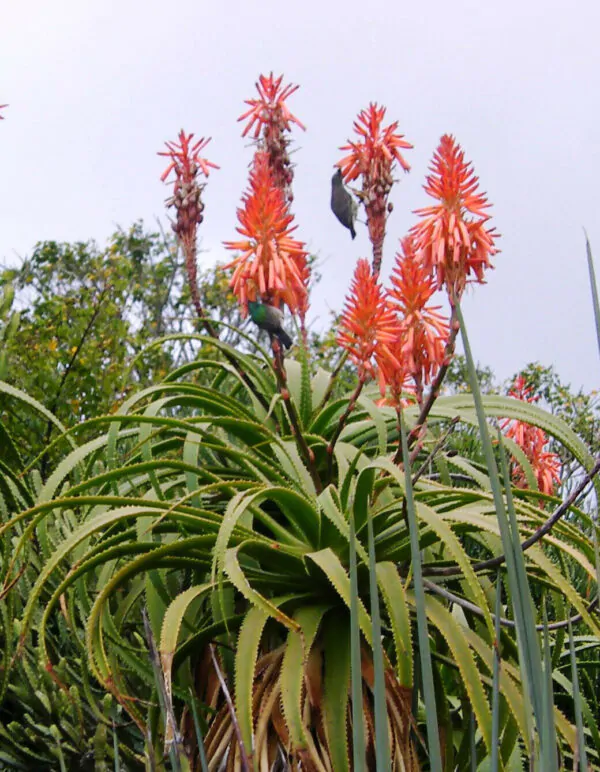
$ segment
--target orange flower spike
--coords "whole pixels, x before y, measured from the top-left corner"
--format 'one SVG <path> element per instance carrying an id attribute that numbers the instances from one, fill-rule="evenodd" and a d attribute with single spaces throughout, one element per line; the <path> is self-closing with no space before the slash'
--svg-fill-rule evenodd
<path id="1" fill-rule="evenodd" d="M 378 375 L 380 392 L 383 397 L 377 403 L 378 405 L 398 408 L 403 407 L 410 403 L 414 397 L 415 391 L 411 376 L 402 365 L 396 366 L 391 360 L 381 359 L 378 363 Z"/>
<path id="2" fill-rule="evenodd" d="M 445 346 L 449 336 L 448 319 L 439 312 L 440 306 L 427 305 L 436 290 L 435 281 L 418 256 L 412 238 L 408 236 L 401 240 L 401 251 L 397 253 L 395 266 L 391 276 L 392 287 L 388 292 L 388 299 L 401 318 L 403 331 L 402 356 L 408 370 L 417 384 L 430 383 L 445 358 Z"/>
<path id="3" fill-rule="evenodd" d="M 174 171 L 173 194 L 166 202 L 167 206 L 175 209 L 176 219 L 172 224 L 172 228 L 181 244 L 193 302 L 199 316 L 204 315 L 197 286 L 197 267 L 196 263 L 197 243 L 197 227 L 203 220 L 204 204 L 202 200 L 202 193 L 206 183 L 200 183 L 199 176 L 209 177 L 210 169 L 218 169 L 218 166 L 200 155 L 209 142 L 210 138 L 193 141 L 193 133 L 187 134 L 182 129 L 178 136 L 178 142 L 166 142 L 167 151 L 159 151 L 158 155 L 168 157 L 171 161 L 161 176 L 161 181 L 165 182 Z"/>
<path id="4" fill-rule="evenodd" d="M 373 268 L 375 275 L 379 273 L 382 261 L 387 215 L 391 208 L 388 204 L 388 197 L 394 182 L 393 177 L 394 163 L 398 163 L 404 171 L 408 172 L 410 168 L 400 151 L 414 147 L 397 132 L 398 122 L 382 127 L 387 108 L 371 103 L 367 109 L 362 111 L 354 123 L 354 129 L 359 138 L 356 142 L 351 140 L 341 150 L 350 152 L 337 163 L 346 181 L 350 182 L 362 175 L 362 188 L 361 199 L 365 207 L 369 236 L 373 249 Z"/>
<path id="5" fill-rule="evenodd" d="M 445 285 L 451 297 L 460 297 L 472 272 L 476 281 L 483 284 L 485 271 L 493 267 L 489 259 L 499 251 L 493 244 L 498 236 L 494 229 L 485 228 L 490 217 L 485 211 L 490 207 L 485 194 L 478 192 L 479 182 L 470 163 L 464 161 L 464 152 L 451 135 L 444 135 L 435 153 L 424 188 L 427 194 L 438 201 L 436 205 L 422 208 L 414 212 L 424 219 L 410 230 L 417 250 L 422 252 L 422 259 L 427 268 L 436 275 L 438 289 Z"/>
<path id="6" fill-rule="evenodd" d="M 272 73 L 268 76 L 261 75 L 256 85 L 259 97 L 255 99 L 244 100 L 251 108 L 239 117 L 238 121 L 248 120 L 242 133 L 243 138 L 251 133 L 254 140 L 258 142 L 259 148 L 267 153 L 275 185 L 284 192 L 288 201 L 292 200 L 293 167 L 288 150 L 290 142 L 288 135 L 291 131 L 293 123 L 305 131 L 304 125 L 287 109 L 286 100 L 300 87 L 290 84 L 282 87 L 283 76 L 275 78 Z"/>
<path id="7" fill-rule="evenodd" d="M 306 290 L 301 266 L 307 255 L 304 244 L 290 236 L 297 226 L 293 225 L 294 217 L 290 212 L 282 190 L 275 186 L 267 154 L 259 151 L 255 156 L 250 178 L 249 190 L 243 196 L 242 205 L 237 212 L 239 224 L 236 229 L 243 238 L 236 241 L 224 242 L 226 248 L 242 253 L 224 268 L 234 268 L 230 286 L 246 310 L 248 300 L 255 300 L 259 293 L 263 301 L 277 305 L 284 301 L 293 313 L 306 306 Z"/>
<path id="8" fill-rule="evenodd" d="M 359 378 L 364 381 L 368 376 L 375 377 L 373 359 L 377 355 L 385 361 L 394 359 L 394 364 L 398 365 L 387 344 L 392 345 L 397 341 L 400 331 L 396 315 L 386 302 L 383 290 L 366 259 L 359 259 L 354 274 L 349 295 L 346 300 L 337 337 L 338 344 L 348 352 L 352 361 L 358 366 Z"/>
<path id="9" fill-rule="evenodd" d="M 511 439 L 522 448 L 531 465 L 537 480 L 539 490 L 544 493 L 553 494 L 556 485 L 560 484 L 561 478 L 561 463 L 560 458 L 557 454 L 545 450 L 548 444 L 548 439 L 544 431 L 538 427 L 516 420 L 506 419 L 500 423 L 505 435 Z M 528 385 L 523 375 L 519 375 L 508 393 L 511 397 L 531 403 L 536 403 L 540 397 L 533 394 L 533 388 Z M 513 476 L 516 487 L 527 488 L 528 484 L 525 474 L 521 467 L 517 465 Z"/>

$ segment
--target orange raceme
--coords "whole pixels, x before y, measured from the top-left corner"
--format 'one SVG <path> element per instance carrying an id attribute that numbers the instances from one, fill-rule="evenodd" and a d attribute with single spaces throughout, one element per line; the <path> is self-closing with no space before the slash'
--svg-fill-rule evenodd
<path id="1" fill-rule="evenodd" d="M 200 182 L 200 176 L 208 177 L 211 168 L 218 170 L 218 166 L 199 154 L 211 140 L 203 138 L 193 143 L 193 133 L 187 134 L 181 129 L 177 142 L 165 142 L 167 149 L 157 154 L 169 158 L 170 162 L 160 178 L 164 183 L 174 171 L 173 194 L 167 201 L 167 207 L 175 209 L 176 218 L 172 226 L 184 253 L 185 265 L 189 281 L 192 298 L 198 314 L 202 315 L 202 306 L 197 286 L 197 268 L 196 264 L 197 248 L 196 238 L 198 226 L 203 220 L 204 205 L 202 195 L 206 183 Z"/>
<path id="2" fill-rule="evenodd" d="M 506 420 L 500 422 L 506 437 L 511 439 L 522 448 L 531 465 L 537 480 L 539 490 L 544 493 L 552 494 L 556 485 L 560 483 L 561 462 L 558 455 L 547 450 L 548 439 L 544 431 L 538 427 L 516 420 Z M 528 387 L 524 377 L 519 375 L 508 393 L 511 397 L 532 403 L 537 401 L 538 397 L 533 394 L 533 389 Z M 513 476 L 516 487 L 528 488 L 527 478 L 522 468 L 518 464 Z"/>
<path id="3" fill-rule="evenodd" d="M 408 236 L 401 240 L 401 250 L 397 253 L 395 265 L 391 277 L 391 287 L 388 291 L 388 300 L 399 316 L 403 332 L 401 357 L 408 373 L 412 375 L 418 383 L 429 383 L 443 362 L 445 355 L 445 345 L 449 335 L 448 319 L 439 312 L 440 306 L 429 305 L 430 299 L 436 291 L 436 285 L 434 280 L 417 253 L 412 238 Z"/>
<path id="4" fill-rule="evenodd" d="M 291 84 L 282 87 L 283 75 L 275 79 L 272 72 L 268 77 L 261 75 L 256 85 L 260 98 L 245 101 L 251 108 L 238 118 L 238 121 L 248 119 L 241 136 L 251 133 L 260 151 L 266 153 L 273 177 L 273 183 L 283 191 L 288 202 L 293 201 L 292 185 L 294 173 L 294 167 L 289 152 L 290 140 L 289 135 L 294 123 L 304 130 L 304 126 L 289 110 L 285 102 L 299 87 Z"/>
<path id="5" fill-rule="evenodd" d="M 359 367 L 359 378 L 365 379 L 368 375 L 375 377 L 375 363 L 388 362 L 400 369 L 400 365 L 393 352 L 399 339 L 400 329 L 396 315 L 386 302 L 384 291 L 370 267 L 367 259 L 359 259 L 354 274 L 349 295 L 346 300 L 337 338 L 338 344 L 348 352 L 352 361 Z"/>
<path id="6" fill-rule="evenodd" d="M 262 300 L 273 304 L 286 303 L 293 313 L 305 310 L 307 290 L 306 286 L 307 254 L 304 243 L 291 237 L 297 226 L 293 225 L 294 217 L 290 211 L 282 190 L 275 185 L 267 154 L 263 152 L 257 152 L 250 175 L 249 189 L 242 198 L 242 207 L 237 210 L 239 224 L 236 229 L 241 236 L 241 240 L 224 242 L 227 249 L 235 250 L 242 253 L 224 268 L 235 269 L 230 284 L 243 307 L 247 309 L 248 300 L 254 300 L 260 295 Z"/>
<path id="7" fill-rule="evenodd" d="M 490 217 L 485 211 L 490 206 L 484 193 L 477 192 L 479 183 L 471 164 L 465 162 L 462 149 L 451 135 L 444 135 L 435 153 L 424 188 L 428 195 L 437 200 L 435 205 L 415 210 L 424 219 L 411 229 L 416 249 L 421 252 L 425 266 L 436 275 L 438 287 L 446 286 L 450 294 L 460 297 L 471 274 L 476 282 L 483 283 L 485 270 L 492 267 L 490 257 L 499 252 L 494 245 L 497 235 L 494 230 L 486 227 Z"/>
<path id="8" fill-rule="evenodd" d="M 355 141 L 350 141 L 340 149 L 350 152 L 337 163 L 346 181 L 352 181 L 362 176 L 362 189 L 360 197 L 365 209 L 369 236 L 373 251 L 373 268 L 375 275 L 379 273 L 381 267 L 388 212 L 388 197 L 394 183 L 393 168 L 397 161 L 406 173 L 410 168 L 400 151 L 413 147 L 397 132 L 398 122 L 383 126 L 386 109 L 372 102 L 367 109 L 362 111 L 354 123 L 354 129 L 359 139 Z"/>

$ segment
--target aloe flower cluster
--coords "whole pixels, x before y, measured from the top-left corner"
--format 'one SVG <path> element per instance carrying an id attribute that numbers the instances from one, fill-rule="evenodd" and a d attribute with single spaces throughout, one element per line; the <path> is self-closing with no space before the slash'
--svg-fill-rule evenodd
<path id="1" fill-rule="evenodd" d="M 451 134 L 442 136 L 423 189 L 435 202 L 414 211 L 420 219 L 401 240 L 387 289 L 379 279 L 387 221 L 393 207 L 389 199 L 397 167 L 408 173 L 410 168 L 401 152 L 413 146 L 399 133 L 397 121 L 384 125 L 386 108 L 372 103 L 356 117 L 354 128 L 357 138 L 340 148 L 348 153 L 337 163 L 347 183 L 360 179 L 360 190 L 356 193 L 364 207 L 372 250 L 372 265 L 365 259 L 358 260 L 336 338 L 358 368 L 359 388 L 371 378 L 379 384 L 381 403 L 400 408 L 412 399 L 423 405 L 425 388 L 431 384 L 429 402 L 434 400 L 452 356 L 458 327 L 454 310 L 468 283 L 484 283 L 493 256 L 497 253 L 495 229 L 489 227 L 489 204 L 471 164 L 465 160 L 464 152 Z M 241 136 L 251 136 L 256 146 L 250 169 L 248 188 L 237 211 L 237 238 L 223 243 L 237 255 L 225 268 L 232 269 L 230 285 L 246 314 L 249 301 L 261 300 L 298 315 L 303 331 L 309 296 L 310 267 L 305 243 L 294 236 L 297 228 L 291 211 L 293 171 L 289 150 L 292 127 L 306 128 L 287 106 L 287 101 L 299 88 L 272 74 L 260 77 L 256 85 L 258 96 L 245 101 L 249 108 L 237 119 L 246 122 Z M 200 315 L 202 311 L 196 287 L 196 234 L 203 217 L 202 193 L 211 169 L 219 168 L 201 155 L 209 139 L 193 140 L 193 135 L 181 131 L 177 142 L 167 142 L 167 150 L 160 153 L 171 161 L 161 177 L 164 182 L 173 174 L 174 191 L 167 204 L 177 212 L 173 227 L 183 247 L 193 300 Z M 504 422 L 505 433 L 522 447 L 534 470 L 540 491 L 550 493 L 560 478 L 559 459 L 547 449 L 547 438 L 540 429 L 518 422 Z M 445 290 L 453 310 L 450 321 L 433 298 L 439 290 Z M 535 400 L 519 380 L 509 394 L 520 399 Z M 515 476 L 516 485 L 526 486 L 525 474 L 517 464 Z"/>
<path id="2" fill-rule="evenodd" d="M 490 258 L 498 252 L 494 244 L 497 235 L 494 229 L 486 228 L 491 215 L 485 212 L 490 206 L 485 195 L 478 191 L 478 179 L 475 175 L 471 164 L 464 161 L 464 152 L 451 135 L 443 135 L 434 156 L 424 188 L 427 194 L 437 200 L 434 205 L 415 210 L 422 220 L 410 230 L 417 249 L 421 254 L 424 265 L 436 276 L 438 289 L 445 285 L 452 303 L 454 298 L 460 298 L 468 281 L 483 283 L 485 270 L 492 268 Z"/>
<path id="3" fill-rule="evenodd" d="M 251 136 L 257 143 L 259 149 L 267 154 L 275 185 L 284 192 L 287 200 L 291 202 L 293 198 L 291 187 L 293 180 L 293 166 L 289 155 L 290 135 L 293 123 L 305 131 L 304 125 L 288 109 L 286 101 L 300 87 L 292 84 L 282 86 L 283 76 L 275 78 L 271 72 L 269 76 L 261 75 L 256 85 L 259 97 L 245 101 L 251 108 L 239 117 L 238 121 L 248 120 L 241 137 Z"/>
<path id="4" fill-rule="evenodd" d="M 256 300 L 259 295 L 273 305 L 285 303 L 293 313 L 302 312 L 305 307 L 307 294 L 303 271 L 306 266 L 306 252 L 303 242 L 296 240 L 291 235 L 296 228 L 293 215 L 290 211 L 281 188 L 274 184 L 273 174 L 267 153 L 259 150 L 255 156 L 250 175 L 249 188 L 242 198 L 242 204 L 237 213 L 239 223 L 237 230 L 242 239 L 224 242 L 227 248 L 240 253 L 226 268 L 233 268 L 234 272 L 230 283 L 233 291 L 245 309 L 249 300 Z"/>
<path id="5" fill-rule="evenodd" d="M 354 124 L 354 130 L 358 136 L 358 140 L 351 140 L 339 149 L 350 152 L 337 163 L 346 182 L 351 182 L 360 177 L 362 181 L 362 190 L 359 197 L 365 208 L 369 235 L 373 251 L 373 273 L 379 274 L 381 266 L 388 213 L 393 209 L 388 200 L 394 181 L 395 162 L 406 172 L 411 169 L 399 150 L 413 148 L 397 131 L 398 121 L 383 127 L 386 109 L 372 102 L 367 109 L 360 112 Z"/>
<path id="6" fill-rule="evenodd" d="M 424 186 L 426 193 L 436 200 L 435 204 L 415 211 L 422 218 L 401 241 L 388 290 L 379 292 L 380 306 L 377 311 L 364 307 L 362 321 L 370 339 L 381 334 L 376 325 L 370 326 L 368 320 L 382 313 L 383 305 L 396 316 L 396 339 L 390 344 L 391 326 L 369 347 L 361 347 L 355 309 L 360 297 L 359 279 L 367 281 L 363 268 L 357 271 L 341 322 L 340 343 L 364 372 L 368 372 L 378 380 L 384 403 L 399 406 L 402 402 L 402 394 L 412 394 L 421 405 L 425 388 L 450 364 L 458 325 L 453 317 L 452 324 L 431 301 L 437 290 L 445 289 L 452 307 L 461 296 L 468 281 L 483 283 L 485 271 L 491 267 L 490 257 L 498 252 L 494 245 L 497 234 L 486 226 L 490 218 L 485 212 L 489 205 L 485 196 L 478 191 L 478 180 L 453 137 L 444 134 L 435 153 L 430 173 Z M 400 148 L 412 147 L 397 132 L 397 122 L 383 129 L 381 125 L 386 109 L 372 105 L 361 113 L 355 127 L 362 140 L 343 147 L 352 151 L 338 163 L 349 181 L 362 175 L 362 194 L 373 251 L 373 272 L 368 281 L 377 282 L 382 258 L 386 219 L 390 208 L 387 201 L 392 182 L 392 166 L 396 160 L 406 172 L 409 168 L 400 153 Z M 368 351 L 369 363 L 363 359 Z"/>
<path id="7" fill-rule="evenodd" d="M 251 166 L 249 186 L 242 199 L 242 205 L 237 212 L 238 223 L 237 230 L 243 239 L 224 242 L 226 248 L 242 253 L 224 267 L 235 269 L 229 284 L 246 314 L 248 301 L 259 300 L 280 307 L 287 306 L 291 312 L 298 315 L 303 329 L 305 316 L 308 309 L 308 289 L 310 278 L 310 268 L 304 243 L 292 237 L 296 227 L 290 207 L 292 199 L 293 166 L 289 157 L 290 135 L 293 123 L 304 130 L 303 124 L 289 110 L 286 101 L 299 87 L 291 84 L 283 85 L 283 76 L 275 78 L 272 72 L 268 77 L 261 75 L 256 85 L 259 97 L 245 101 L 251 107 L 237 119 L 247 121 L 241 136 L 252 136 L 256 143 L 255 155 Z"/>
<path id="8" fill-rule="evenodd" d="M 351 359 L 358 367 L 359 380 L 364 381 L 369 377 L 377 377 L 377 366 L 389 362 L 399 370 L 401 366 L 393 352 L 396 348 L 401 330 L 397 316 L 386 300 L 385 293 L 366 259 L 359 259 L 355 270 L 350 292 L 345 305 L 337 341 L 341 347 L 348 351 Z"/>
<path id="9" fill-rule="evenodd" d="M 538 484 L 538 489 L 544 494 L 552 494 L 556 485 L 560 484 L 560 477 L 561 464 L 559 456 L 549 450 L 549 441 L 545 432 L 540 428 L 524 422 L 505 420 L 501 424 L 506 437 L 510 438 L 524 451 L 525 455 L 530 463 Z M 534 395 L 532 387 L 528 386 L 523 375 L 518 375 L 507 395 L 519 400 L 534 403 L 539 400 L 539 395 Z M 517 487 L 524 488 L 529 487 L 526 475 L 522 468 L 514 458 L 515 464 L 513 474 L 513 481 Z"/>
<path id="10" fill-rule="evenodd" d="M 178 137 L 178 142 L 165 142 L 167 149 L 157 154 L 169 158 L 170 162 L 161 176 L 161 181 L 165 182 L 173 174 L 173 194 L 167 201 L 167 207 L 175 209 L 176 217 L 172 227 L 182 247 L 193 301 L 198 315 L 204 316 L 197 287 L 197 229 L 203 218 L 204 204 L 201 197 L 206 183 L 199 182 L 201 177 L 208 178 L 211 169 L 218 169 L 218 166 L 200 155 L 209 142 L 210 138 L 193 141 L 194 135 L 181 130 Z"/>
<path id="11" fill-rule="evenodd" d="M 391 280 L 392 287 L 385 291 L 374 274 L 370 271 L 366 260 L 359 260 L 341 320 L 338 342 L 348 353 L 359 369 L 359 377 L 367 373 L 378 381 L 384 403 L 399 406 L 402 402 L 402 392 L 412 394 L 421 402 L 423 384 L 428 383 L 444 360 L 444 345 L 449 332 L 446 318 L 429 301 L 435 290 L 431 277 L 425 274 L 414 253 L 409 237 L 402 241 Z M 390 392 L 386 398 L 386 386 Z"/>

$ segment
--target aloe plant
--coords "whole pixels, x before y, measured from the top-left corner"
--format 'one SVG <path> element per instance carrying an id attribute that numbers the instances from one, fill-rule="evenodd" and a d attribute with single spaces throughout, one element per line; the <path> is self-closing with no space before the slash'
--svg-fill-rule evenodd
<path id="1" fill-rule="evenodd" d="M 0 637 L 0 763 L 12 768 L 66 769 L 281 770 L 541 770 L 598 767 L 598 578 L 595 524 L 584 499 L 600 466 L 568 424 L 523 398 L 481 395 L 459 303 L 468 280 L 480 282 L 497 249 L 477 179 L 453 136 L 442 136 L 424 190 L 436 200 L 402 242 L 389 291 L 379 281 L 394 164 L 409 170 L 400 151 L 412 147 L 374 102 L 359 114 L 349 152 L 338 164 L 347 182 L 360 178 L 374 260 L 359 260 L 336 341 L 345 352 L 333 374 L 312 363 L 305 341 L 310 265 L 304 243 L 292 237 L 290 128 L 300 123 L 284 104 L 296 88 L 271 75 L 258 79 L 259 96 L 243 116 L 258 145 L 239 217 L 242 240 L 225 244 L 236 251 L 230 284 L 243 309 L 258 298 L 279 310 L 286 306 L 298 319 L 298 346 L 285 359 L 277 339 L 269 352 L 240 330 L 236 349 L 219 337 L 220 323 L 207 317 L 197 285 L 196 231 L 203 218 L 205 181 L 216 165 L 199 155 L 208 142 L 181 131 L 177 143 L 167 143 L 165 180 L 174 172 L 174 221 L 201 333 L 167 336 L 152 347 L 191 342 L 199 357 L 124 400 L 114 411 L 67 429 L 43 405 L 1 380 L 0 395 L 13 409 L 37 412 L 56 431 L 41 456 L 25 466 L 19 449 L 26 438 L 4 436 L 0 466 Z M 463 334 L 471 394 L 440 395 L 459 331 Z M 578 474 L 565 501 L 555 494 L 557 456 L 544 448 L 550 436 Z M 447 292 L 452 315 L 448 321 L 428 301 L 441 287 Z M 356 381 L 347 392 L 346 358 L 356 367 Z"/>
<path id="2" fill-rule="evenodd" d="M 79 447 L 72 432 L 63 434 L 64 458 L 43 485 L 33 476 L 3 470 L 2 487 L 7 504 L 2 527 L 5 586 L 12 585 L 2 603 L 6 662 L 23 669 L 30 655 L 58 700 L 72 692 L 110 733 L 113 719 L 120 744 L 140 765 L 172 742 L 173 723 L 158 722 L 158 694 L 140 618 L 145 607 L 157 642 L 166 691 L 192 765 L 198 764 L 189 690 L 191 686 L 207 728 L 203 741 L 209 768 L 223 758 L 239 759 L 236 724 L 248 754 L 258 768 L 283 753 L 310 768 L 350 769 L 354 741 L 348 718 L 356 707 L 364 712 L 364 747 L 369 768 L 376 757 L 377 704 L 385 706 L 391 764 L 425 769 L 423 691 L 414 664 L 418 602 L 413 583 L 411 540 L 406 518 L 407 480 L 391 459 L 398 445 L 396 411 L 375 405 L 367 391 L 349 415 L 334 447 L 332 471 L 326 451 L 352 396 L 338 396 L 324 370 L 311 374 L 306 358 L 285 360 L 287 398 L 282 398 L 274 365 L 265 352 L 244 355 L 228 350 L 271 406 L 269 415 L 225 361 L 200 360 L 129 399 L 116 414 L 95 420 L 99 437 Z M 462 762 L 469 739 L 471 713 L 477 722 L 474 740 L 478 760 L 491 756 L 496 594 L 487 564 L 497 565 L 507 588 L 501 538 L 488 473 L 482 467 L 439 448 L 439 435 L 452 421 L 469 428 L 478 421 L 472 397 L 440 397 L 432 408 L 424 444 L 413 465 L 416 471 L 435 445 L 438 450 L 414 483 L 413 500 L 425 592 L 424 608 L 438 708 L 435 720 L 445 769 Z M 531 593 L 546 592 L 553 624 L 566 623 L 570 603 L 594 641 L 599 635 L 598 624 L 580 590 L 569 579 L 570 566 L 581 572 L 580 582 L 595 581 L 589 516 L 573 505 L 570 518 L 558 520 L 548 537 L 549 551 L 538 541 L 523 554 Z M 507 765 L 520 739 L 528 747 L 531 729 L 513 627 L 503 627 L 499 643 L 500 765 Z M 589 470 L 593 462 L 583 445 L 565 424 L 535 406 L 500 397 L 482 398 L 487 417 L 512 416 L 544 428 Z M 522 541 L 544 525 L 547 515 L 530 492 L 515 491 L 514 506 Z M 557 736 L 565 758 L 575 752 L 576 734 L 566 715 L 554 708 Z M 235 717 L 228 708 L 208 653 L 212 643 L 235 700 Z M 313 475 L 307 468 L 288 416 L 292 405 L 313 461 Z M 352 692 L 351 643 L 353 625 L 359 648 L 360 690 Z M 417 407 L 406 407 L 403 414 L 409 431 L 417 420 Z M 5 688 L 14 689 L 19 669 L 5 669 Z M 355 594 L 352 590 L 350 555 L 356 554 Z M 513 618 L 512 603 L 503 599 L 503 616 Z M 107 712 L 103 694 L 112 694 L 112 712 Z M 3 393 L 17 400 L 21 395 L 4 385 Z M 63 741 L 63 753 L 82 751 Z M 213 375 L 212 387 L 203 386 L 208 369 Z M 376 607 L 381 621 L 373 628 Z"/>

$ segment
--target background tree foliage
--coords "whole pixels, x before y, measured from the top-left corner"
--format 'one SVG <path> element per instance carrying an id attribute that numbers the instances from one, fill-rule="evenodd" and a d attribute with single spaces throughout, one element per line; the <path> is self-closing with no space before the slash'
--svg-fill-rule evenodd
<path id="1" fill-rule="evenodd" d="M 139 221 L 126 230 L 117 230 L 102 249 L 93 241 L 69 243 L 41 241 L 19 267 L 0 271 L 0 290 L 4 290 L 4 302 L 0 304 L 0 377 L 41 402 L 68 428 L 88 418 L 115 411 L 128 394 L 161 378 L 172 369 L 198 357 L 198 343 L 192 340 L 172 341 L 139 354 L 160 337 L 197 331 L 181 256 L 172 235 L 149 230 Z M 588 393 L 564 383 L 552 365 L 530 364 L 522 371 L 547 408 L 570 424 L 595 452 L 600 449 L 600 402 L 597 392 Z M 255 328 L 242 318 L 237 303 L 228 286 L 228 275 L 217 266 L 199 270 L 198 281 L 202 302 L 208 316 L 220 323 L 221 338 L 237 349 L 245 346 L 236 328 L 255 333 Z M 6 402 L 2 420 L 12 436 L 25 432 L 29 446 L 19 449 L 28 460 L 40 454 L 52 436 L 52 427 L 35 413 L 18 412 Z M 309 330 L 308 343 L 314 364 L 333 370 L 342 358 L 335 339 L 338 317 L 333 313 L 324 331 Z M 468 381 L 464 356 L 455 355 L 443 385 L 446 393 L 466 392 Z M 512 379 L 502 384 L 488 366 L 478 365 L 478 379 L 483 393 L 505 393 Z M 351 390 L 356 368 L 344 362 L 339 383 Z M 215 356 L 215 351 L 206 346 L 202 356 Z M 321 278 L 313 269 L 315 284 Z"/>
<path id="2" fill-rule="evenodd" d="M 195 325 L 190 314 L 189 291 L 183 279 L 181 260 L 175 241 L 164 234 L 145 230 L 139 222 L 126 231 L 120 230 L 113 235 L 103 250 L 92 241 L 75 243 L 41 242 L 19 268 L 5 269 L 0 276 L 0 286 L 12 284 L 16 290 L 15 305 L 21 309 L 20 325 L 4 343 L 5 379 L 39 401 L 68 427 L 94 416 L 114 411 L 132 390 L 149 384 L 197 355 L 197 345 L 188 340 L 174 341 L 147 351 L 143 358 L 136 358 L 150 342 L 163 336 L 194 331 Z M 208 270 L 201 275 L 202 293 L 208 310 L 218 309 L 218 318 L 235 326 L 241 321 L 223 274 Z M 33 414 L 21 415 L 7 405 L 6 423 L 11 434 L 24 432 L 30 439 L 29 447 L 22 449 L 28 457 L 36 456 L 51 438 L 52 426 Z"/>

